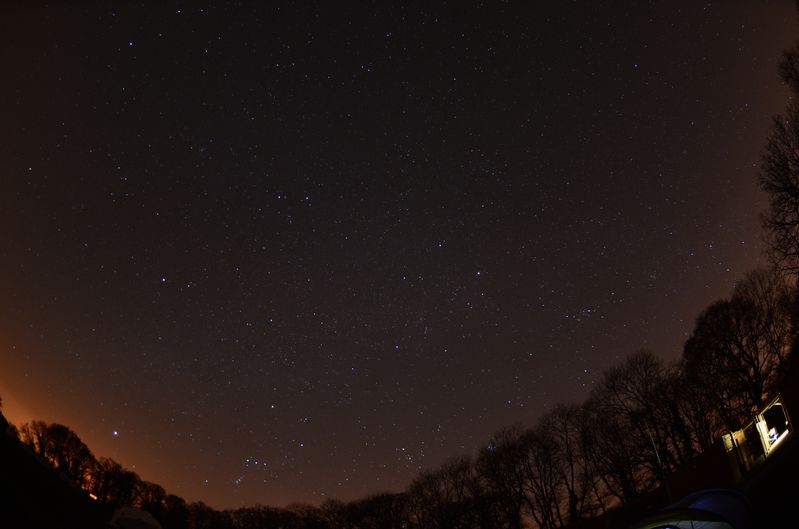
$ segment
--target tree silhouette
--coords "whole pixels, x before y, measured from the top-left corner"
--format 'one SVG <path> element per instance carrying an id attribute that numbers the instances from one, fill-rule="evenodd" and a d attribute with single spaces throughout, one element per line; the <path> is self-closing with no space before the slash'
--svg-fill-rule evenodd
<path id="1" fill-rule="evenodd" d="M 95 461 L 94 457 L 89 449 L 71 429 L 61 424 L 47 424 L 41 421 L 34 421 L 23 425 L 19 430 L 20 440 L 48 462 L 57 470 L 63 473 L 74 481 L 77 485 L 82 487 L 87 481 Z"/>
<path id="2" fill-rule="evenodd" d="M 523 453 L 522 466 L 524 478 L 523 483 L 527 512 L 541 529 L 554 529 L 563 525 L 563 517 L 561 509 L 561 500 L 564 496 L 560 470 L 559 452 L 555 438 L 544 426 L 540 424 L 536 427 L 526 431 L 522 438 Z"/>
<path id="3" fill-rule="evenodd" d="M 453 457 L 444 462 L 438 469 L 422 471 L 413 481 L 408 489 L 410 520 L 413 527 L 420 529 L 456 529 L 469 527 L 471 513 L 472 499 L 469 482 L 472 477 L 472 463 L 468 457 Z"/>
<path id="4" fill-rule="evenodd" d="M 768 194 L 768 207 L 761 217 L 769 255 L 777 268 L 795 275 L 799 272 L 799 43 L 784 52 L 779 64 L 779 75 L 791 91 L 791 98 L 783 115 L 773 116 L 772 129 L 761 157 L 762 161 L 758 177 L 759 186 Z"/>
<path id="5" fill-rule="evenodd" d="M 697 452 L 701 452 L 711 447 L 721 433 L 731 429 L 727 427 L 728 421 L 724 420 L 725 414 L 721 413 L 721 409 L 727 401 L 721 397 L 723 391 L 718 379 L 708 378 L 701 365 L 696 365 L 691 358 L 692 353 L 688 350 L 698 346 L 689 341 L 685 346 L 684 354 L 679 362 L 673 384 L 673 388 L 677 392 L 677 396 L 674 400 L 678 408 L 679 415 L 690 435 L 691 441 Z M 707 380 L 714 380 L 714 384 L 708 384 Z"/>
<path id="6" fill-rule="evenodd" d="M 92 480 L 89 488 L 101 501 L 119 506 L 132 506 L 136 495 L 136 490 L 139 479 L 137 474 L 124 468 L 121 464 L 110 458 L 101 457 L 96 463 L 92 471 Z"/>
<path id="7" fill-rule="evenodd" d="M 148 512 L 158 519 L 163 516 L 167 507 L 166 502 L 167 495 L 165 489 L 158 484 L 142 480 L 137 480 L 134 485 L 132 505 Z"/>
<path id="8" fill-rule="evenodd" d="M 795 309 L 795 294 L 781 275 L 771 270 L 759 269 L 750 272 L 735 286 L 730 300 L 719 300 L 698 316 L 695 328 L 684 349 L 684 361 L 687 370 L 714 384 L 705 386 L 703 400 L 714 403 L 707 413 L 717 413 L 727 429 L 734 430 L 747 420 L 753 411 L 761 407 L 775 388 L 795 335 L 793 324 Z"/>
<path id="9" fill-rule="evenodd" d="M 368 496 L 362 499 L 345 503 L 339 500 L 327 500 L 320 506 L 329 527 L 344 529 L 402 529 L 407 527 L 407 498 L 406 494 L 380 493 Z"/>
<path id="10" fill-rule="evenodd" d="M 479 473 L 486 482 L 485 488 L 495 492 L 493 497 L 495 502 L 494 511 L 496 515 L 495 526 L 504 529 L 520 529 L 522 525 L 522 513 L 525 503 L 522 468 L 523 454 L 523 448 L 522 439 L 523 431 L 520 425 L 515 425 L 501 429 L 493 435 L 486 446 L 480 449 L 477 459 L 477 468 Z"/>
<path id="11" fill-rule="evenodd" d="M 165 508 L 163 513 L 158 519 L 164 529 L 182 529 L 188 527 L 188 510 L 186 502 L 183 498 L 172 494 L 168 494 L 164 501 Z"/>
<path id="12" fill-rule="evenodd" d="M 585 460 L 584 453 L 584 448 L 581 443 L 582 419 L 582 407 L 577 404 L 557 404 L 555 408 L 543 416 L 540 422 L 552 436 L 555 441 L 559 456 L 558 460 L 560 477 L 568 500 L 567 504 L 568 522 L 574 523 L 593 511 L 589 502 L 589 498 L 595 479 L 591 474 Z"/>
<path id="13" fill-rule="evenodd" d="M 636 426 L 631 423 L 628 415 L 615 413 L 614 407 L 610 405 L 612 397 L 603 386 L 597 386 L 590 394 L 584 405 L 582 439 L 586 460 L 592 473 L 596 474 L 601 485 L 596 494 L 601 494 L 600 501 L 607 505 L 614 499 L 624 505 L 631 502 L 652 485 L 652 476 L 645 474 L 645 458 L 641 455 L 647 453 L 648 447 L 638 435 L 630 435 Z"/>

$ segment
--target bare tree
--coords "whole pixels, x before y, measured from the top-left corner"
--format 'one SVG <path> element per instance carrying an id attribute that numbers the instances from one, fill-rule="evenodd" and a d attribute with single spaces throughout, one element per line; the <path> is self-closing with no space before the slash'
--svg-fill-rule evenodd
<path id="1" fill-rule="evenodd" d="M 325 529 L 328 527 L 325 522 L 324 514 L 320 508 L 306 503 L 297 503 L 287 506 L 286 510 L 294 514 L 296 522 L 296 527 L 304 529 Z"/>
<path id="2" fill-rule="evenodd" d="M 71 479 L 79 486 L 83 487 L 89 478 L 89 473 L 94 463 L 94 457 L 89 449 L 71 429 L 61 424 L 47 424 L 41 421 L 33 421 L 22 426 L 19 431 L 21 441 L 46 460 L 57 470 L 63 473 Z"/>
<path id="3" fill-rule="evenodd" d="M 612 506 L 608 503 L 613 499 L 623 504 L 628 503 L 637 498 L 651 483 L 651 476 L 646 474 L 645 455 L 649 449 L 647 444 L 642 442 L 642 436 L 635 433 L 639 426 L 632 423 L 628 415 L 617 413 L 611 403 L 612 397 L 604 386 L 598 386 L 592 391 L 584 405 L 582 436 L 581 441 L 586 460 L 591 470 L 597 477 L 600 486 L 596 488 L 595 493 L 604 507 Z M 647 484 L 641 483 L 644 478 Z"/>
<path id="4" fill-rule="evenodd" d="M 680 363 L 678 362 L 664 366 L 650 396 L 654 418 L 661 428 L 656 429 L 661 437 L 661 445 L 672 465 L 666 470 L 672 470 L 686 463 L 703 450 L 698 443 L 692 425 L 687 419 L 684 412 L 693 404 L 689 402 L 690 394 L 685 385 Z"/>
<path id="5" fill-rule="evenodd" d="M 188 526 L 193 529 L 232 529 L 235 527 L 232 515 L 232 511 L 219 511 L 212 508 L 201 502 L 193 502 L 187 506 L 188 516 Z M 286 529 L 298 526 L 295 524 L 293 525 L 286 523 L 280 526 Z"/>
<path id="6" fill-rule="evenodd" d="M 522 513 L 525 503 L 524 480 L 522 463 L 524 456 L 524 447 L 522 441 L 523 431 L 518 424 L 503 429 L 497 432 L 492 436 L 487 445 L 479 450 L 476 466 L 478 473 L 485 482 L 485 489 L 493 491 L 494 510 L 496 514 L 496 527 L 504 529 L 519 529 L 523 526 L 522 519 Z"/>
<path id="7" fill-rule="evenodd" d="M 799 271 L 799 98 L 799 43 L 784 51 L 778 67 L 779 77 L 788 85 L 792 93 L 784 114 L 773 117 L 772 130 L 761 158 L 762 162 L 758 177 L 759 186 L 768 194 L 768 206 L 761 216 L 761 221 L 765 231 L 768 252 L 777 269 L 790 272 L 794 277 Z"/>
<path id="8" fill-rule="evenodd" d="M 648 350 L 640 350 L 627 358 L 623 364 L 607 371 L 600 384 L 600 391 L 604 399 L 603 407 L 605 415 L 619 417 L 627 426 L 626 445 L 635 452 L 635 460 L 641 464 L 636 471 L 636 478 L 646 491 L 654 485 L 649 481 L 651 477 L 655 477 L 665 486 L 667 473 L 678 465 L 673 449 L 673 443 L 668 426 L 670 420 L 668 407 L 664 405 L 661 395 L 665 373 L 665 368 L 661 360 L 656 357 Z"/>
<path id="9" fill-rule="evenodd" d="M 521 461 L 525 479 L 523 483 L 525 494 L 525 500 L 528 513 L 540 529 L 554 529 L 563 525 L 564 521 L 561 509 L 562 499 L 565 497 L 561 471 L 560 454 L 554 437 L 544 428 L 539 425 L 535 429 L 527 431 L 522 439 L 524 450 L 524 457 Z"/>
<path id="10" fill-rule="evenodd" d="M 716 380 L 706 378 L 702 372 L 692 366 L 684 354 L 679 363 L 679 370 L 673 385 L 678 389 L 678 395 L 676 399 L 680 416 L 691 436 L 691 440 L 698 453 L 711 447 L 722 433 L 729 430 L 719 410 L 723 404 L 720 400 L 720 393 L 715 384 L 708 384 L 707 380 Z"/>
<path id="11" fill-rule="evenodd" d="M 187 529 L 189 512 L 186 502 L 183 498 L 169 493 L 164 500 L 165 509 L 159 521 L 162 525 L 163 529 Z"/>
<path id="12" fill-rule="evenodd" d="M 765 232 L 770 257 L 776 266 L 795 275 L 799 272 L 799 103 L 793 101 L 788 105 L 785 115 L 773 117 L 772 130 L 763 154 L 759 177 L 760 187 L 768 194 L 768 207 L 761 218 Z"/>
<path id="13" fill-rule="evenodd" d="M 374 529 L 401 529 L 406 527 L 407 521 L 406 494 L 378 493 L 346 504 L 337 500 L 326 500 L 321 507 L 325 513 L 331 527 L 341 528 Z"/>
<path id="14" fill-rule="evenodd" d="M 722 300 L 712 305 L 698 317 L 694 332 L 686 343 L 683 357 L 684 368 L 704 379 L 706 388 L 703 400 L 714 401 L 711 391 L 717 392 L 713 413 L 718 413 L 727 429 L 736 429 L 749 418 L 752 412 L 760 407 L 774 390 L 795 337 L 794 325 L 795 303 L 794 292 L 779 273 L 764 268 L 750 271 L 736 286 L 729 300 Z"/>
<path id="15" fill-rule="evenodd" d="M 540 424 L 549 431 L 556 444 L 556 448 L 560 454 L 558 459 L 561 478 L 567 498 L 568 523 L 573 523 L 589 515 L 593 515 L 595 507 L 589 500 L 595 478 L 591 473 L 584 454 L 581 442 L 582 430 L 582 407 L 577 404 L 559 404 L 551 411 L 542 417 Z"/>
<path id="16" fill-rule="evenodd" d="M 237 529 L 258 528 L 278 528 L 291 529 L 304 527 L 301 515 L 294 510 L 260 505 L 256 505 L 252 507 L 246 507 L 226 512 L 222 514 L 227 520 L 223 519 L 221 524 L 229 524 Z M 204 518 L 211 520 L 216 516 L 217 520 L 221 514 L 216 511 L 211 511 L 209 507 L 206 512 L 196 508 L 196 512 L 201 513 Z M 295 505 L 300 511 L 308 506 Z M 328 523 L 324 524 L 329 527 L 338 527 Z M 195 522 L 188 527 L 194 527 L 198 524 Z M 215 529 L 215 525 L 209 525 L 210 529 Z"/>
<path id="17" fill-rule="evenodd" d="M 437 470 L 426 470 L 414 479 L 408 490 L 410 512 L 413 525 L 419 529 L 456 529 L 469 527 L 471 502 L 469 483 L 472 472 L 472 463 L 468 457 L 455 457 L 448 460 Z"/>
<path id="18" fill-rule="evenodd" d="M 158 519 L 161 519 L 167 507 L 166 502 L 167 494 L 163 487 L 155 483 L 142 480 L 137 480 L 134 484 L 132 504 L 133 506 L 149 512 Z"/>
<path id="19" fill-rule="evenodd" d="M 140 480 L 137 474 L 124 468 L 121 464 L 110 458 L 101 457 L 95 464 L 91 472 L 91 478 L 89 484 L 89 490 L 97 496 L 99 500 L 108 503 L 112 503 L 119 506 L 131 506 L 136 498 L 136 488 Z"/>
<path id="20" fill-rule="evenodd" d="M 719 300 L 703 311 L 697 318 L 694 331 L 684 345 L 682 362 L 691 387 L 698 398 L 703 402 L 709 417 L 715 416 L 719 419 L 710 421 L 721 423 L 726 431 L 735 430 L 748 415 L 749 407 L 743 394 L 737 389 L 729 354 L 724 353 L 728 348 L 728 337 L 733 335 L 730 312 L 731 308 L 728 300 Z"/>

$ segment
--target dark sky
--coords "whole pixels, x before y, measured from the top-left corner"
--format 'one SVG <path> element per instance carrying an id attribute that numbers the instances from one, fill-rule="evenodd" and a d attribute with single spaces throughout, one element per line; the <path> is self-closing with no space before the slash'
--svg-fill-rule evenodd
<path id="1" fill-rule="evenodd" d="M 8 417 L 18 425 L 33 418 L 70 425 L 98 456 L 112 457 L 175 494 L 219 508 L 357 498 L 376 492 L 402 490 L 421 468 L 434 467 L 449 455 L 472 454 L 496 429 L 518 422 L 529 427 L 556 402 L 580 401 L 605 370 L 642 346 L 674 361 L 700 310 L 722 296 L 749 270 L 763 263 L 758 215 L 766 203 L 756 184 L 757 164 L 773 115 L 785 107 L 787 92 L 775 71 L 780 53 L 799 35 L 793 1 L 587 1 L 410 3 L 393 7 L 387 2 L 217 2 L 200 7 L 188 2 L 16 3 L 0 8 L 0 161 L 0 223 L 0 391 Z"/>

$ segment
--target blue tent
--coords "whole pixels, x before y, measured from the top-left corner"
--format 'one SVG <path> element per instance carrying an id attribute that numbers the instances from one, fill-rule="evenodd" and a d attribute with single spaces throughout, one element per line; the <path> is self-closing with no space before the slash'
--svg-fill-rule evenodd
<path id="1" fill-rule="evenodd" d="M 716 488 L 698 491 L 691 494 L 633 525 L 630 529 L 749 529 L 753 526 L 751 522 L 752 512 L 751 505 L 748 498 L 740 491 L 733 489 Z"/>

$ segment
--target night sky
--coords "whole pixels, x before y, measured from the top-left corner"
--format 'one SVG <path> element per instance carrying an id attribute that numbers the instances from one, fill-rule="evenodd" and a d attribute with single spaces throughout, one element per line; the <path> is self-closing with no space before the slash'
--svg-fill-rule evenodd
<path id="1" fill-rule="evenodd" d="M 541 2 L 360 3 L 190 2 L 13 3 L 0 8 L 0 223 L 0 389 L 5 413 L 17 426 L 33 418 L 69 425 L 98 456 L 111 457 L 174 494 L 218 508 L 359 499 L 371 493 L 403 490 L 420 469 L 435 467 L 450 455 L 473 454 L 497 429 L 517 422 L 529 427 L 556 403 L 581 401 L 604 371 L 642 347 L 669 361 L 677 359 L 700 311 L 729 292 L 747 271 L 764 264 L 759 217 L 766 200 L 757 187 L 757 166 L 773 114 L 783 111 L 789 96 L 776 71 L 779 55 L 799 34 L 793 1 L 587 1 Z"/>

